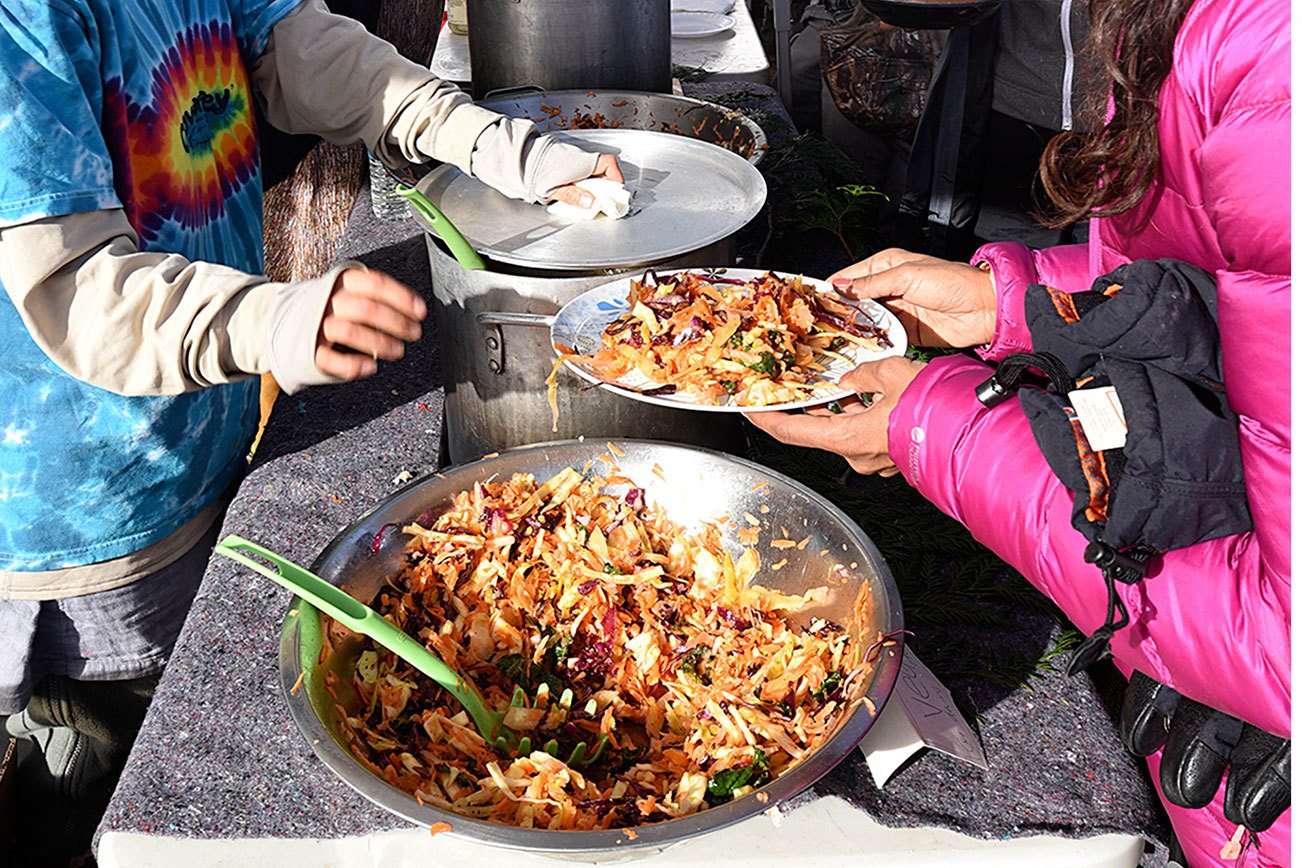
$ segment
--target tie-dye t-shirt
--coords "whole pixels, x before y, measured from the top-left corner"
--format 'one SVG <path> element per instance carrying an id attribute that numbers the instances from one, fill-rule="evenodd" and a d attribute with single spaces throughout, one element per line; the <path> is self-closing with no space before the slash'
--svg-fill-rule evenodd
<path id="1" fill-rule="evenodd" d="M 122 208 L 139 235 L 141 250 L 175 253 L 256 273 L 262 270 L 262 189 L 247 66 L 264 49 L 272 26 L 301 0 L 0 0 L 0 227 L 71 213 Z M 258 392 L 256 379 L 170 397 L 123 397 L 74 379 L 53 363 L 32 340 L 7 293 L 0 293 L 0 571 L 46 570 L 97 562 L 136 551 L 168 535 L 213 502 L 237 474 L 256 425 Z M 104 351 L 112 353 L 115 336 L 103 334 Z"/>

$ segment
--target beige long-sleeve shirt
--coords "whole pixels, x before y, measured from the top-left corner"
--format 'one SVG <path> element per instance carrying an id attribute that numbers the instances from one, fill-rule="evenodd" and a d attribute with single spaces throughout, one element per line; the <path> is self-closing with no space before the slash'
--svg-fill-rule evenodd
<path id="1" fill-rule="evenodd" d="M 120 209 L 42 219 L 0 229 L 0 279 L 34 340 L 66 373 L 125 396 L 174 394 L 271 372 L 286 392 L 334 381 L 316 369 L 313 359 L 321 319 L 341 266 L 316 279 L 284 284 L 213 263 L 192 262 L 179 255 L 140 251 L 136 234 Z M 598 157 L 538 134 L 530 122 L 510 119 L 474 106 L 468 96 L 401 56 L 354 21 L 328 13 L 321 0 L 307 0 L 275 26 L 267 47 L 249 72 L 268 121 L 289 133 L 315 133 L 335 143 L 362 143 L 390 165 L 434 159 L 451 163 L 509 195 L 529 201 L 543 201 L 548 191 L 591 175 Z M 75 568 L 38 572 L 0 572 L 0 598 L 53 599 L 117 587 L 156 570 L 183 554 L 218 517 L 214 506 L 163 540 L 125 557 Z M 117 336 L 110 346 L 101 339 L 106 332 Z"/>

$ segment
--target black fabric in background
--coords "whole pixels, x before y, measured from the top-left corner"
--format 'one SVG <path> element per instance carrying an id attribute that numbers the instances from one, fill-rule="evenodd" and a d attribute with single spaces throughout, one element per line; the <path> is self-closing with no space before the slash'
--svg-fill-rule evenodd
<path id="1" fill-rule="evenodd" d="M 993 241 L 1018 241 L 1036 249 L 1083 240 L 1087 237 L 1087 223 L 1064 230 L 1049 229 L 1036 221 L 1037 213 L 1051 211 L 1038 184 L 1039 162 L 1045 146 L 1059 131 L 1038 126 L 996 111 L 991 111 L 986 132 L 989 145 L 978 183 L 980 211 L 973 229 L 978 243 Z"/>
<path id="2" fill-rule="evenodd" d="M 257 132 L 260 149 L 264 189 L 268 189 L 290 176 L 299 164 L 321 139 L 315 135 L 290 135 L 275 128 L 268 123 L 260 107 L 256 111 Z M 362 23 L 368 31 L 375 33 L 381 4 L 375 0 L 327 0 L 327 5 L 331 12 L 352 18 Z"/>

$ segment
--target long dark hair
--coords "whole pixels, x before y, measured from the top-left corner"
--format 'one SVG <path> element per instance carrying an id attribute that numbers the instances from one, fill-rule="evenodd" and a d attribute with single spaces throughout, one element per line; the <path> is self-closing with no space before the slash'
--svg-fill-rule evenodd
<path id="1" fill-rule="evenodd" d="M 1065 227 L 1086 218 L 1119 214 L 1139 204 L 1161 170 L 1157 125 L 1157 93 L 1172 66 L 1175 39 L 1193 0 L 1091 0 L 1090 11 L 1092 31 L 1090 49 L 1107 72 L 1115 105 L 1114 115 L 1103 125 L 1104 111 L 1096 109 L 1099 126 L 1091 132 L 1066 131 L 1051 140 L 1041 158 L 1040 181 L 1055 212 L 1045 221 L 1056 227 Z"/>

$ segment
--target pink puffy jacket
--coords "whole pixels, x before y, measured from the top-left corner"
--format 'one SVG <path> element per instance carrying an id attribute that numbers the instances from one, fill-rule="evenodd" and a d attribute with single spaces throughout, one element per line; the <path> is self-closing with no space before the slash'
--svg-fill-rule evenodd
<path id="1" fill-rule="evenodd" d="M 1173 69 L 1159 92 L 1160 177 L 1144 204 L 1127 215 L 1093 221 L 1089 244 L 1033 251 L 1012 242 L 986 245 L 972 260 L 993 269 L 998 289 L 998 322 L 993 343 L 981 353 L 991 361 L 1031 347 L 1022 307 L 1028 283 L 1046 283 L 1072 292 L 1087 289 L 1095 277 L 1135 259 L 1181 258 L 1216 275 L 1225 382 L 1230 404 L 1240 418 L 1240 442 L 1254 531 L 1167 553 L 1157 572 L 1135 586 L 1119 586 L 1133 621 L 1111 641 L 1117 663 L 1127 675 L 1136 668 L 1198 700 L 1284 737 L 1290 734 L 1290 20 L 1288 0 L 1195 0 L 1175 43 Z M 912 484 L 1054 600 L 1087 635 L 1101 624 L 1106 610 L 1105 585 L 1097 568 L 1082 561 L 1084 539 L 1071 525 L 1072 497 L 1043 460 L 1017 400 L 986 410 L 975 398 L 973 388 L 991 374 L 989 367 L 964 356 L 932 361 L 907 389 L 889 421 L 890 455 Z M 1222 865 L 1218 851 L 1235 829 L 1223 818 L 1220 795 L 1206 810 L 1167 809 L 1192 865 Z M 1285 814 L 1247 855 L 1246 865 L 1288 865 L 1290 812 Z"/>

